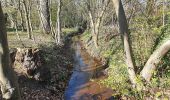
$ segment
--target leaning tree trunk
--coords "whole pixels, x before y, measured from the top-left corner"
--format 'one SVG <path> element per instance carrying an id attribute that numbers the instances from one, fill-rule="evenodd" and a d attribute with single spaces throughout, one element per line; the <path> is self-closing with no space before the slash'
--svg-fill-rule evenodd
<path id="1" fill-rule="evenodd" d="M 17 82 L 16 75 L 15 75 L 10 63 L 9 52 L 7 40 L 7 35 L 5 25 L 4 18 L 1 6 L 0 7 L 0 33 L 1 31 L 0 36 L 0 82 L 2 95 L 4 99 L 17 100 L 21 100 L 19 89 Z"/>
<path id="2" fill-rule="evenodd" d="M 161 61 L 161 57 L 162 59 L 165 55 L 170 49 L 170 40 L 167 41 L 156 50 L 154 51 L 152 55 L 151 55 L 149 59 L 145 65 L 142 71 L 141 72 L 141 76 L 148 82 L 149 82 L 151 78 L 154 71 L 155 71 L 156 67 L 159 63 Z"/>
<path id="3" fill-rule="evenodd" d="M 117 17 L 118 17 L 119 27 L 120 32 L 122 35 L 122 39 L 124 40 L 122 40 L 124 44 L 124 49 L 126 58 L 126 62 L 128 69 L 129 77 L 133 85 L 137 85 L 136 82 L 136 76 L 134 68 L 134 63 L 132 59 L 132 50 L 130 42 L 129 35 L 128 26 L 125 14 L 121 0 L 112 0 L 115 8 Z"/>
<path id="4" fill-rule="evenodd" d="M 49 5 L 49 0 L 40 0 L 40 11 L 41 23 L 44 33 L 49 34 L 51 32 L 50 19 Z"/>

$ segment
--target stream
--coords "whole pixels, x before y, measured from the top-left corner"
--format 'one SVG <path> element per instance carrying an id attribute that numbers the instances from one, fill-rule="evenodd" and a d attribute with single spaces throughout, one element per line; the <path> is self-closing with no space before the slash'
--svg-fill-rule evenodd
<path id="1" fill-rule="evenodd" d="M 69 82 L 69 84 L 65 92 L 64 97 L 65 100 L 113 100 L 112 95 L 113 91 L 111 89 L 107 88 L 104 87 L 100 85 L 96 82 L 91 80 L 93 77 L 95 73 L 96 68 L 102 63 L 100 62 L 89 55 L 83 46 L 80 41 L 75 41 L 73 44 L 74 48 L 76 51 L 74 58 L 74 62 L 75 61 L 73 73 Z"/>

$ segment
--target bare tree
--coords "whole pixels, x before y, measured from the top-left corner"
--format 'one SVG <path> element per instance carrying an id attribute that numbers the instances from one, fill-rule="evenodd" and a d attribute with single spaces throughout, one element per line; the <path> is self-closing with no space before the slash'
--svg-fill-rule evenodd
<path id="1" fill-rule="evenodd" d="M 22 31 L 26 30 L 25 29 L 24 22 L 24 17 L 22 7 L 23 9 L 22 3 L 21 5 L 21 0 L 18 0 L 18 5 L 19 3 L 18 9 L 21 19 L 21 23 Z"/>
<path id="2" fill-rule="evenodd" d="M 124 43 L 124 49 L 126 58 L 126 62 L 128 69 L 129 77 L 133 85 L 136 85 L 136 76 L 134 68 L 134 63 L 132 59 L 132 52 L 131 48 L 132 49 L 131 47 L 129 35 L 128 26 L 125 14 L 121 0 L 112 0 L 114 5 L 115 11 L 116 9 L 116 13 L 118 20 L 119 26 L 119 30 L 121 34 L 123 43 Z"/>
<path id="3" fill-rule="evenodd" d="M 60 20 L 61 12 L 61 0 L 57 0 L 58 4 L 57 11 L 57 16 L 56 29 L 55 37 L 56 41 L 57 44 L 61 44 L 61 18 Z"/>
<path id="4" fill-rule="evenodd" d="M 33 29 L 31 19 L 31 14 L 32 10 L 31 12 L 32 8 L 32 0 L 28 0 L 28 9 L 27 7 L 28 11 L 29 24 L 31 32 L 33 31 Z"/>
<path id="5" fill-rule="evenodd" d="M 162 19 L 162 23 L 164 27 L 166 23 L 165 21 L 166 11 L 166 5 L 167 1 L 165 0 L 163 0 L 163 5 L 162 12 L 163 12 Z"/>
<path id="6" fill-rule="evenodd" d="M 29 17 L 30 17 L 29 13 L 30 13 L 29 9 L 28 4 L 29 1 L 25 0 L 22 0 L 23 5 L 24 9 L 25 16 L 26 22 L 26 24 L 28 36 L 29 39 L 33 39 L 32 38 L 31 30 L 32 31 L 30 24 L 31 26 L 30 22 L 31 24 Z"/>
<path id="7" fill-rule="evenodd" d="M 48 34 L 51 33 L 50 19 L 49 5 L 49 0 L 40 0 L 40 18 L 41 16 L 40 20 L 41 18 L 41 23 L 44 33 Z"/>
<path id="8" fill-rule="evenodd" d="M 49 0 L 49 7 L 50 11 L 49 9 L 50 13 L 50 20 L 51 32 L 52 36 L 55 37 L 55 34 L 54 29 L 55 29 L 53 25 L 52 18 L 52 10 L 53 12 L 52 5 L 52 0 Z"/>
<path id="9" fill-rule="evenodd" d="M 108 6 L 110 0 L 106 0 L 102 1 L 99 0 L 98 4 L 95 4 L 99 7 L 95 10 L 97 10 L 96 15 L 95 17 L 94 13 L 91 8 L 91 4 L 90 3 L 94 1 L 88 0 L 87 4 L 86 2 L 89 17 L 90 21 L 90 25 L 91 27 L 93 40 L 96 47 L 97 49 L 98 45 L 98 40 L 99 30 L 102 20 L 103 16 L 107 6 Z M 101 5 L 101 7 L 98 6 Z"/>
<path id="10" fill-rule="evenodd" d="M 10 63 L 9 52 L 7 39 L 7 35 L 5 25 L 4 18 L 1 6 L 0 7 L 0 33 L 1 31 L 0 38 L 0 79 L 1 91 L 4 99 L 17 100 L 21 100 L 21 98 L 18 85 L 16 77 L 16 75 L 15 75 Z"/>

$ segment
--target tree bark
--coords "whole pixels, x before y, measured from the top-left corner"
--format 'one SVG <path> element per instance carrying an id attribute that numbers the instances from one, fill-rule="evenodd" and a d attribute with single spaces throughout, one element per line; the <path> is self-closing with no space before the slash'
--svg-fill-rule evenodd
<path id="1" fill-rule="evenodd" d="M 88 4 L 88 13 L 90 20 L 90 24 L 92 35 L 93 40 L 96 48 L 98 48 L 98 41 L 95 30 L 95 22 L 93 18 L 92 13 L 90 9 L 90 6 Z"/>
<path id="2" fill-rule="evenodd" d="M 49 7 L 50 11 L 49 9 L 50 17 L 50 21 L 51 33 L 54 39 L 55 36 L 55 33 L 52 20 L 52 10 L 53 12 L 52 5 L 52 0 L 49 0 Z"/>
<path id="3" fill-rule="evenodd" d="M 61 13 L 61 0 L 56 0 L 58 1 L 58 5 L 57 16 L 56 31 L 56 37 L 55 35 L 56 39 L 56 43 L 58 44 L 61 44 L 61 21 L 60 17 Z"/>
<path id="4" fill-rule="evenodd" d="M 10 28 L 14 29 L 15 28 L 15 24 L 13 16 L 9 13 L 8 12 L 8 17 L 10 21 Z"/>
<path id="5" fill-rule="evenodd" d="M 28 0 L 28 9 L 27 7 L 28 11 L 29 24 L 31 32 L 33 31 L 33 29 L 31 19 L 31 12 L 32 4 L 32 0 Z"/>
<path id="6" fill-rule="evenodd" d="M 156 67 L 159 63 L 161 61 L 161 57 L 162 59 L 165 55 L 170 49 L 170 40 L 167 41 L 163 44 L 156 50 L 155 50 L 148 60 L 143 69 L 141 72 L 141 76 L 148 82 L 149 82 L 151 78 L 154 71 L 155 71 Z"/>
<path id="7" fill-rule="evenodd" d="M 41 23 L 44 33 L 49 34 L 51 32 L 50 19 L 49 5 L 49 0 L 40 0 L 40 11 L 41 21 L 42 19 Z"/>
<path id="8" fill-rule="evenodd" d="M 124 44 L 124 48 L 126 59 L 126 63 L 128 68 L 126 69 L 128 69 L 129 77 L 131 81 L 131 82 L 133 85 L 137 85 L 136 82 L 136 76 L 134 68 L 134 63 L 132 59 L 132 50 L 130 42 L 130 38 L 129 38 L 130 36 L 129 35 L 128 26 L 125 14 L 122 3 L 121 4 L 121 0 L 112 0 L 114 5 L 115 11 L 116 9 L 116 13 L 118 20 L 119 26 L 119 30 L 122 36 L 122 39 L 124 40 L 122 40 Z"/>
<path id="9" fill-rule="evenodd" d="M 166 5 L 167 1 L 165 0 L 163 0 L 163 4 L 162 13 L 163 13 L 162 18 L 162 24 L 164 27 L 166 23 L 165 22 L 166 10 Z"/>
<path id="10" fill-rule="evenodd" d="M 24 21 L 23 12 L 22 8 L 23 8 L 21 4 L 21 1 L 20 0 L 18 1 L 19 3 L 19 7 L 18 8 L 21 19 L 21 23 L 22 31 L 25 31 Z"/>
<path id="11" fill-rule="evenodd" d="M 4 99 L 13 100 L 21 100 L 21 98 L 18 85 L 17 82 L 16 76 L 11 66 L 10 62 L 9 51 L 7 39 L 6 27 L 5 26 L 4 18 L 1 6 L 0 4 L 0 33 L 1 31 L 0 38 L 0 79 L 1 91 Z"/>
<path id="12" fill-rule="evenodd" d="M 25 0 L 23 0 L 23 5 L 25 14 L 26 24 L 28 37 L 30 39 L 32 39 L 31 30 L 30 24 L 29 15 L 27 4 L 27 1 Z"/>

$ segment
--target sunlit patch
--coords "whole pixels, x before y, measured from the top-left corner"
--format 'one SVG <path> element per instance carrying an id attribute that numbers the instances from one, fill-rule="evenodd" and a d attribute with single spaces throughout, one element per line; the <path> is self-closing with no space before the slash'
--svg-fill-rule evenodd
<path id="1" fill-rule="evenodd" d="M 4 54 L 3 53 L 2 44 L 0 44 L 0 55 Z"/>

